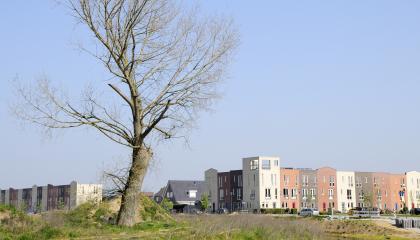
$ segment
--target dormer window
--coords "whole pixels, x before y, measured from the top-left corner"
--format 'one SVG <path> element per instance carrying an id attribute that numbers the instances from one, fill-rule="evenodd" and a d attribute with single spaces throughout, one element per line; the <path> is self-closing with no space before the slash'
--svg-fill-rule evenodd
<path id="1" fill-rule="evenodd" d="M 196 198 L 196 196 L 197 190 L 190 190 L 188 191 L 187 192 L 187 196 L 190 198 Z"/>

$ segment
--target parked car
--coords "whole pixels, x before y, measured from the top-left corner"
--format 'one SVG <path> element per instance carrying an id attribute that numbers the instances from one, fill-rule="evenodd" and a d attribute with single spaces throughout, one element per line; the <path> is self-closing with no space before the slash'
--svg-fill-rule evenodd
<path id="1" fill-rule="evenodd" d="M 228 209 L 224 208 L 219 208 L 217 211 L 218 214 L 228 214 L 229 213 Z"/>
<path id="2" fill-rule="evenodd" d="M 319 211 L 317 209 L 307 208 L 306 209 L 302 209 L 299 214 L 301 216 L 317 216 L 319 215 Z"/>
<path id="3" fill-rule="evenodd" d="M 416 215 L 420 215 L 420 208 L 414 208 L 410 210 L 410 214 Z"/>

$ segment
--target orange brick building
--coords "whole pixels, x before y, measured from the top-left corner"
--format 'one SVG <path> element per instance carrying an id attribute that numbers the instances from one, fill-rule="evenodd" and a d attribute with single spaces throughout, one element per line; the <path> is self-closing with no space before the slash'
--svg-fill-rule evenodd
<path id="1" fill-rule="evenodd" d="M 317 169 L 317 179 L 318 201 L 318 210 L 322 212 L 326 212 L 331 208 L 337 211 L 337 195 L 336 174 L 336 170 L 332 168 L 328 167 L 325 167 Z"/>
<path id="2" fill-rule="evenodd" d="M 281 168 L 280 171 L 280 189 L 281 193 L 280 197 L 281 205 L 282 208 L 295 208 L 299 210 L 300 209 L 299 194 L 300 190 L 299 177 L 299 171 L 298 169 L 290 168 Z"/>

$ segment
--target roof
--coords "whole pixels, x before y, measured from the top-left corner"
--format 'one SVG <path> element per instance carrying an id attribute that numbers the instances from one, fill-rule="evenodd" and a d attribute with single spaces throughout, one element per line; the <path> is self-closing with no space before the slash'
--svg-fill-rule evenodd
<path id="1" fill-rule="evenodd" d="M 194 201 L 199 200 L 201 199 L 201 195 L 205 192 L 207 192 L 206 185 L 204 181 L 188 180 L 169 180 L 168 183 L 167 191 L 172 191 L 173 193 L 173 199 L 175 202 Z M 196 190 L 196 198 L 191 198 L 187 193 L 191 190 Z"/>

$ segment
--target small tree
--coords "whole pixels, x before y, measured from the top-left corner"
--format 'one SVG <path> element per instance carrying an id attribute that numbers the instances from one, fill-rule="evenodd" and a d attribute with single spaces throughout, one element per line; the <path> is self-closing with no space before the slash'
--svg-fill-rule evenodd
<path id="1" fill-rule="evenodd" d="M 363 196 L 363 202 L 365 205 L 366 207 L 366 205 L 370 208 L 372 208 L 373 204 L 372 195 L 368 193 L 365 193 Z"/>
<path id="2" fill-rule="evenodd" d="M 161 207 L 168 211 L 171 211 L 173 209 L 173 205 L 172 201 L 171 201 L 167 198 L 165 197 L 162 201 L 160 205 L 161 205 Z"/>
<path id="3" fill-rule="evenodd" d="M 207 194 L 203 194 L 201 197 L 200 203 L 200 207 L 203 212 L 207 212 L 206 211 L 209 205 L 209 199 Z"/>

